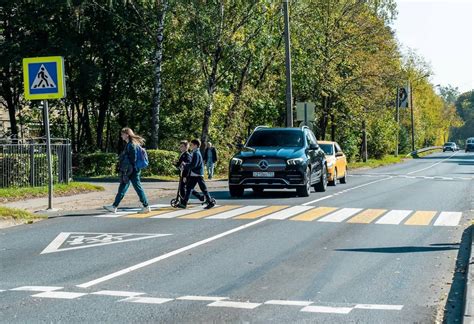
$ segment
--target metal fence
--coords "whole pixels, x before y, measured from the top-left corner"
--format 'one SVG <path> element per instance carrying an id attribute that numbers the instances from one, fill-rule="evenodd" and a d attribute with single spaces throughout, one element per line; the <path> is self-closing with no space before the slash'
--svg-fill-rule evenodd
<path id="1" fill-rule="evenodd" d="M 44 186 L 48 184 L 48 167 L 46 149 L 46 144 L 43 138 L 33 140 L 9 140 L 0 142 L 0 188 L 15 187 L 25 187 Z M 53 174 L 53 179 L 54 183 L 68 183 L 72 178 L 72 160 L 71 147 L 69 140 L 57 139 L 52 139 L 51 147 Z"/>

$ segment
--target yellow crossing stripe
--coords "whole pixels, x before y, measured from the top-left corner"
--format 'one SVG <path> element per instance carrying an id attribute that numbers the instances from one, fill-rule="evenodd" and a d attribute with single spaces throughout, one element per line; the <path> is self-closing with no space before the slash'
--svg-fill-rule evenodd
<path id="1" fill-rule="evenodd" d="M 416 211 L 405 223 L 405 225 L 428 225 L 432 222 L 431 221 L 436 214 L 438 212 L 432 211 Z"/>
<path id="2" fill-rule="evenodd" d="M 288 208 L 290 206 L 284 206 L 279 205 L 275 206 L 272 206 L 264 208 L 248 213 L 232 218 L 235 219 L 253 219 L 268 215 L 281 210 Z"/>
<path id="3" fill-rule="evenodd" d="M 131 214 L 124 217 L 128 218 L 146 218 L 170 212 L 177 209 L 170 207 L 164 207 L 166 208 L 161 208 L 155 211 L 150 211 L 152 212 L 141 214 L 139 213 Z"/>
<path id="4" fill-rule="evenodd" d="M 319 208 L 312 209 L 292 218 L 290 218 L 290 220 L 299 221 L 312 221 L 316 219 L 320 218 L 338 209 L 334 207 L 317 207 Z"/>
<path id="5" fill-rule="evenodd" d="M 361 223 L 366 224 L 370 223 L 383 214 L 388 210 L 382 209 L 368 209 L 361 212 L 353 217 L 346 222 L 351 223 Z"/>
<path id="6" fill-rule="evenodd" d="M 188 219 L 197 219 L 206 217 L 211 216 L 216 214 L 238 208 L 243 206 L 235 205 L 223 205 L 225 206 L 215 207 L 211 209 L 205 210 L 187 215 L 179 217 L 179 218 Z"/>

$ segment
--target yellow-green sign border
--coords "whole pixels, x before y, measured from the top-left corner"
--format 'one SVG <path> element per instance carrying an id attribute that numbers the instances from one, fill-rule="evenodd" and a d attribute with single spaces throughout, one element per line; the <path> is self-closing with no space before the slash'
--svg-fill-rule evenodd
<path id="1" fill-rule="evenodd" d="M 23 58 L 23 69 L 24 91 L 25 98 L 29 100 L 61 99 L 65 97 L 65 87 L 64 64 L 64 60 L 62 56 L 49 56 L 47 57 L 39 57 Z M 28 65 L 31 63 L 56 63 L 57 67 L 57 93 L 49 94 L 30 94 L 30 83 L 28 69 Z"/>

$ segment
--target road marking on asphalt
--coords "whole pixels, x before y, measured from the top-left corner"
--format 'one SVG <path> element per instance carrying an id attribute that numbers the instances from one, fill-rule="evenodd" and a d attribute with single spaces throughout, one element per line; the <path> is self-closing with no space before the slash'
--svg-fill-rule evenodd
<path id="1" fill-rule="evenodd" d="M 173 234 L 146 234 L 138 233 L 140 234 L 130 233 L 100 233 L 78 232 L 62 232 L 39 254 L 44 254 L 64 251 L 81 249 L 99 246 L 135 241 L 160 237 L 172 235 Z"/>
<path id="2" fill-rule="evenodd" d="M 145 293 L 122 291 L 121 291 L 101 290 L 101 291 L 91 293 L 91 295 L 113 296 L 118 297 L 135 297 L 140 295 L 144 295 Z"/>
<path id="3" fill-rule="evenodd" d="M 346 222 L 351 223 L 359 223 L 366 224 L 370 223 L 383 214 L 388 211 L 385 209 L 366 209 L 353 217 Z"/>
<path id="4" fill-rule="evenodd" d="M 224 300 L 229 298 L 227 297 L 222 297 L 204 296 L 195 296 L 189 295 L 191 296 L 184 296 L 176 298 L 178 300 L 197 301 L 219 301 Z"/>
<path id="5" fill-rule="evenodd" d="M 266 206 L 246 206 L 233 210 L 225 212 L 212 216 L 211 216 L 206 219 L 226 219 L 230 218 L 247 213 L 260 209 L 264 208 Z"/>
<path id="6" fill-rule="evenodd" d="M 391 210 L 385 215 L 376 222 L 376 224 L 389 224 L 396 225 L 401 223 L 407 216 L 413 212 L 412 210 Z"/>
<path id="7" fill-rule="evenodd" d="M 259 303 L 242 302 L 228 301 L 217 301 L 212 303 L 207 305 L 207 306 L 214 307 L 223 307 L 232 308 L 249 309 L 253 309 L 263 304 Z"/>
<path id="8" fill-rule="evenodd" d="M 324 197 L 308 202 L 301 204 L 304 205 L 309 205 L 319 201 L 333 197 L 337 195 L 341 194 L 357 189 L 373 184 L 383 181 L 385 181 L 393 178 L 392 176 L 388 176 L 390 177 L 380 179 L 367 183 L 354 187 L 347 189 L 343 190 L 332 195 L 331 195 Z"/>
<path id="9" fill-rule="evenodd" d="M 199 206 L 197 207 L 193 207 L 193 208 L 177 210 L 172 212 L 170 212 L 156 216 L 153 216 L 149 218 L 154 218 L 169 219 L 178 217 L 186 215 L 199 211 L 203 210 L 204 206 Z"/>
<path id="10" fill-rule="evenodd" d="M 239 216 L 234 218 L 235 219 L 254 219 L 262 217 L 279 211 L 287 208 L 290 206 L 276 205 L 275 206 L 271 206 L 261 209 L 245 214 Z"/>
<path id="11" fill-rule="evenodd" d="M 147 213 L 139 214 L 141 213 L 130 214 L 124 217 L 131 218 L 148 218 L 154 216 L 155 216 L 169 212 L 170 212 L 175 210 L 175 208 L 168 206 L 169 207 L 165 207 L 158 210 L 152 211 Z"/>
<path id="12" fill-rule="evenodd" d="M 462 214 L 461 212 L 441 212 L 434 224 L 434 226 L 457 226 L 461 220 Z"/>
<path id="13" fill-rule="evenodd" d="M 307 306 L 300 310 L 303 312 L 326 313 L 341 314 L 347 314 L 351 312 L 353 308 L 351 307 L 339 307 L 319 306 Z"/>
<path id="14" fill-rule="evenodd" d="M 313 209 L 315 207 L 309 206 L 294 206 L 285 209 L 281 211 L 277 212 L 274 213 L 264 217 L 265 219 L 282 220 L 283 220 L 306 211 Z"/>
<path id="15" fill-rule="evenodd" d="M 314 303 L 313 301 L 301 301 L 283 300 L 270 300 L 268 301 L 267 301 L 263 304 L 270 305 L 279 305 L 298 306 L 308 306 Z"/>
<path id="16" fill-rule="evenodd" d="M 360 208 L 344 208 L 340 210 L 339 210 L 328 215 L 318 220 L 320 222 L 341 222 L 363 210 Z"/>
<path id="17" fill-rule="evenodd" d="M 318 207 L 291 218 L 291 220 L 298 221 L 312 221 L 316 219 L 320 218 L 338 209 L 334 207 Z"/>
<path id="18" fill-rule="evenodd" d="M 121 217 L 125 215 L 136 214 L 139 210 L 140 212 L 141 208 L 130 208 L 124 207 L 126 208 L 119 208 L 117 212 L 115 213 L 108 213 L 101 215 L 94 216 L 94 217 L 103 218 L 112 218 Z M 150 205 L 150 208 L 154 209 L 157 208 L 166 207 L 170 205 L 164 204 L 153 204 L 155 205 Z"/>
<path id="19" fill-rule="evenodd" d="M 458 153 L 459 152 L 455 152 L 454 154 L 449 157 L 438 162 L 425 168 L 424 168 L 407 173 L 407 175 L 409 175 L 420 172 L 426 170 L 427 170 L 436 166 L 450 159 Z"/>
<path id="20" fill-rule="evenodd" d="M 224 206 L 216 207 L 191 214 L 179 217 L 185 219 L 196 219 L 203 218 L 217 214 L 221 212 L 223 212 L 235 209 L 242 207 L 243 206 L 235 205 L 226 205 Z"/>
<path id="21" fill-rule="evenodd" d="M 88 295 L 87 293 L 66 292 L 55 291 L 50 291 L 46 292 L 43 292 L 38 294 L 32 295 L 32 297 L 45 298 L 65 299 L 73 299 Z"/>
<path id="22" fill-rule="evenodd" d="M 429 225 L 434 217 L 437 213 L 438 212 L 432 211 L 416 211 L 405 223 L 405 225 Z"/>
<path id="23" fill-rule="evenodd" d="M 48 292 L 52 291 L 59 290 L 63 289 L 65 287 L 46 286 L 21 286 L 23 287 L 19 287 L 12 289 L 9 290 L 14 291 L 24 291 L 43 292 Z"/>
<path id="24" fill-rule="evenodd" d="M 173 301 L 175 299 L 167 298 L 166 298 L 146 297 L 132 297 L 128 298 L 120 300 L 120 302 L 140 303 L 149 304 L 163 304 L 167 302 Z"/>
<path id="25" fill-rule="evenodd" d="M 373 304 L 356 304 L 358 305 L 354 306 L 354 309 L 359 309 L 378 310 L 399 310 L 399 311 L 403 309 L 403 305 L 393 305 Z"/>
<path id="26" fill-rule="evenodd" d="M 241 226 L 235 228 L 205 239 L 186 246 L 170 252 L 149 260 L 140 263 L 135 265 L 115 272 L 110 274 L 88 282 L 76 286 L 82 288 L 87 288 L 92 286 L 128 273 L 155 263 L 186 251 L 213 241 L 234 233 L 245 229 L 258 224 L 266 220 L 262 218 Z"/>

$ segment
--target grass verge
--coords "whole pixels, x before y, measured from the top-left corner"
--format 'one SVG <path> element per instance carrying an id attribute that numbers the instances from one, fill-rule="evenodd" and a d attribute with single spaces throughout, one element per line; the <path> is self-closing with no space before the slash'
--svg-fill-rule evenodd
<path id="1" fill-rule="evenodd" d="M 405 157 L 399 156 L 398 157 L 392 156 L 386 156 L 382 159 L 368 159 L 367 162 L 352 162 L 348 163 L 348 169 L 369 168 L 375 168 L 388 165 L 399 163 L 403 161 Z"/>
<path id="2" fill-rule="evenodd" d="M 42 187 L 36 187 L 14 188 L 0 188 L 0 202 L 8 202 L 27 199 L 34 198 L 44 197 L 48 195 L 48 186 Z M 101 186 L 85 183 L 72 182 L 68 184 L 55 184 L 53 191 L 55 196 L 69 196 L 87 192 L 102 191 L 105 189 Z"/>
<path id="3" fill-rule="evenodd" d="M 29 212 L 22 209 L 12 208 L 1 206 L 0 207 L 0 219 L 12 219 L 16 221 L 19 221 L 27 223 L 31 223 L 35 220 L 47 218 L 47 216 L 34 214 Z"/>

